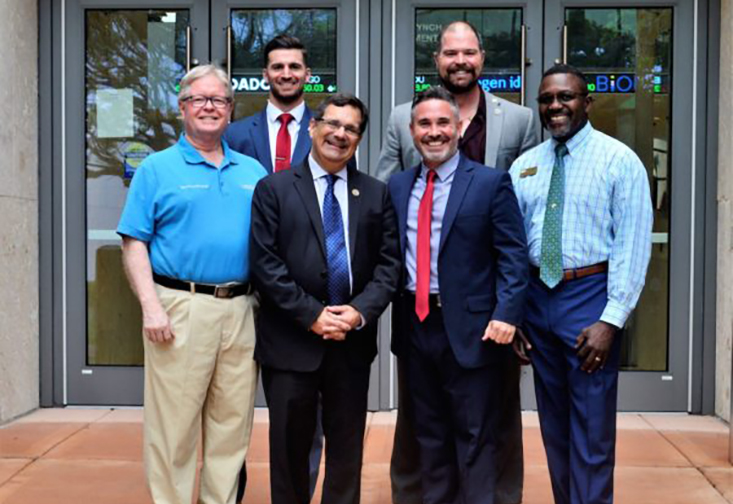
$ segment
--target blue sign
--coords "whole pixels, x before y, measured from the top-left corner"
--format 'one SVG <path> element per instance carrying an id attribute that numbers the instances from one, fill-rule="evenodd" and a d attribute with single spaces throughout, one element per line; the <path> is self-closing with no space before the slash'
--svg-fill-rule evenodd
<path id="1" fill-rule="evenodd" d="M 491 92 L 521 92 L 521 75 L 517 74 L 484 74 L 478 80 L 478 84 L 484 91 Z M 429 80 L 436 80 L 435 76 L 431 78 L 423 75 L 419 75 L 415 77 L 415 92 L 419 92 L 431 87 Z"/>
<path id="2" fill-rule="evenodd" d="M 598 94 L 619 93 L 634 93 L 639 85 L 646 89 L 650 89 L 654 94 L 669 93 L 668 79 L 668 75 L 652 74 L 647 74 L 640 78 L 633 73 L 586 73 L 586 77 L 588 81 L 588 88 L 589 92 Z"/>

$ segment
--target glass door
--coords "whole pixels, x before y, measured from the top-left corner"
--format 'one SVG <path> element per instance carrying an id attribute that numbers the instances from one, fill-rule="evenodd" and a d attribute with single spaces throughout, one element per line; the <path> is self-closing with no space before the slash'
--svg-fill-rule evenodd
<path id="1" fill-rule="evenodd" d="M 140 307 L 127 282 L 121 262 L 121 241 L 115 231 L 132 177 L 145 156 L 173 145 L 182 131 L 177 104 L 178 82 L 188 69 L 211 60 L 221 64 L 229 71 L 236 90 L 234 120 L 252 114 L 264 107 L 268 90 L 262 79 L 262 50 L 269 39 L 283 31 L 300 37 L 308 48 L 313 75 L 306 90 L 306 102 L 313 107 L 326 95 L 340 90 L 355 92 L 368 101 L 368 89 L 358 89 L 360 51 L 359 40 L 347 35 L 358 31 L 355 0 L 324 2 L 315 7 L 309 2 L 294 0 L 283 2 L 209 2 L 205 0 L 161 0 L 154 2 L 68 1 L 66 15 L 65 117 L 62 135 L 65 139 L 65 223 L 64 298 L 66 305 L 63 332 L 64 404 L 141 405 L 143 400 L 143 356 Z"/>
<path id="2" fill-rule="evenodd" d="M 433 56 L 436 49 L 440 32 L 443 26 L 453 21 L 462 20 L 470 22 L 480 32 L 486 56 L 483 72 L 479 79 L 479 83 L 483 89 L 513 102 L 534 106 L 527 98 L 527 92 L 538 86 L 541 73 L 542 14 L 540 2 L 503 2 L 496 6 L 480 1 L 463 1 L 458 8 L 452 3 L 443 1 L 418 0 L 409 2 L 385 2 L 384 7 L 395 19 L 390 24 L 390 36 L 384 38 L 391 41 L 391 51 L 385 62 L 389 85 L 385 87 L 385 93 L 389 100 L 390 111 L 395 105 L 411 100 L 415 92 L 423 90 L 438 82 Z"/>
<path id="3" fill-rule="evenodd" d="M 673 42 L 693 39 L 691 2 L 646 2 L 642 8 L 636 3 L 616 2 L 599 7 L 589 7 L 585 4 L 552 0 L 546 3 L 545 67 L 561 61 L 579 67 L 589 78 L 589 88 L 594 100 L 589 119 L 595 128 L 623 142 L 634 150 L 647 168 L 654 209 L 654 221 L 652 255 L 642 296 L 623 333 L 622 370 L 620 381 L 620 409 L 640 411 L 687 410 L 690 309 L 690 271 L 692 267 L 690 249 L 691 172 L 691 121 L 686 119 L 692 117 L 692 44 Z"/>
<path id="4" fill-rule="evenodd" d="M 140 307 L 128 285 L 121 262 L 121 241 L 115 231 L 131 180 L 138 166 L 148 154 L 164 149 L 175 143 L 182 129 L 178 116 L 177 97 L 179 80 L 193 64 L 208 57 L 208 3 L 203 1 L 166 1 L 120 8 L 106 1 L 67 3 L 66 134 L 66 288 L 67 312 L 65 332 L 66 373 L 65 402 L 69 404 L 141 404 L 143 356 Z"/>

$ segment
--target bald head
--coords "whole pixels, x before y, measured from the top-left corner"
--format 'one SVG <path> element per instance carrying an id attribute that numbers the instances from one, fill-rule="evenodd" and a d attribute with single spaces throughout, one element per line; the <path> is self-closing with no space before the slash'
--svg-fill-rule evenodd
<path id="1" fill-rule="evenodd" d="M 472 33 L 476 40 L 477 46 L 480 52 L 483 52 L 483 45 L 481 36 L 473 25 L 465 21 L 454 21 L 444 26 L 441 30 L 438 45 L 436 49 L 436 54 L 440 53 L 443 47 L 445 34 L 448 32 L 454 33 L 467 31 Z"/>

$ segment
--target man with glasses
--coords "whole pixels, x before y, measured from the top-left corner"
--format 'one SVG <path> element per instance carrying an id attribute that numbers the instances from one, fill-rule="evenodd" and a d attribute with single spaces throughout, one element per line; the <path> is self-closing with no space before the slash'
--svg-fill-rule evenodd
<path id="1" fill-rule="evenodd" d="M 255 185 L 267 173 L 257 161 L 232 151 L 222 139 L 232 108 L 232 89 L 226 74 L 210 64 L 192 69 L 180 82 L 179 105 L 185 131 L 176 145 L 146 158 L 134 176 L 117 231 L 123 237 L 123 260 L 127 276 L 142 308 L 145 357 L 144 459 L 149 488 L 155 504 L 190 503 L 195 485 L 199 432 L 204 433 L 203 454 L 198 502 L 233 504 L 238 474 L 248 449 L 258 368 L 254 360 L 254 300 L 248 264 L 250 211 Z"/>
<path id="2" fill-rule="evenodd" d="M 523 215 L 528 239 L 531 275 L 524 323 L 533 348 L 531 353 L 541 431 L 547 455 L 555 504 L 612 504 L 615 455 L 617 390 L 621 341 L 618 333 L 634 308 L 642 290 L 651 253 L 652 210 L 648 176 L 642 162 L 628 146 L 594 129 L 587 118 L 592 104 L 584 74 L 568 65 L 557 65 L 544 72 L 538 99 L 541 123 L 552 137 L 516 160 L 510 171 Z"/>
<path id="3" fill-rule="evenodd" d="M 512 162 L 522 153 L 538 143 L 531 110 L 502 99 L 482 90 L 478 80 L 482 72 L 485 59 L 482 38 L 473 26 L 463 21 L 457 21 L 443 27 L 434 59 L 442 86 L 454 96 L 460 111 L 459 149 L 467 158 L 483 165 L 508 170 Z M 516 359 L 510 356 L 502 363 L 504 380 L 504 414 L 501 426 L 504 433 L 499 444 L 500 458 L 497 504 L 516 504 L 522 501 L 523 471 L 523 445 L 519 390 L 520 366 Z M 411 420 L 411 403 L 404 385 L 403 365 L 398 360 L 399 406 L 391 466 L 392 493 L 395 504 L 422 504 L 417 444 Z M 385 182 L 394 174 L 420 164 L 422 158 L 414 143 L 410 130 L 411 103 L 404 103 L 391 112 L 375 176 Z"/>
<path id="4" fill-rule="evenodd" d="M 353 156 L 367 126 L 368 112 L 362 102 L 352 95 L 335 94 L 319 105 L 308 125 L 313 147 L 304 163 L 261 180 L 253 198 L 251 256 L 253 280 L 261 296 L 255 357 L 260 364 L 270 420 L 270 446 L 271 496 L 273 504 L 306 504 L 310 501 L 308 456 L 315 429 L 319 394 L 322 399 L 322 421 L 326 444 L 326 466 L 322 502 L 326 504 L 355 504 L 359 502 L 362 460 L 370 366 L 377 353 L 377 321 L 395 293 L 400 270 L 399 247 L 394 211 L 385 185 L 346 164 Z"/>

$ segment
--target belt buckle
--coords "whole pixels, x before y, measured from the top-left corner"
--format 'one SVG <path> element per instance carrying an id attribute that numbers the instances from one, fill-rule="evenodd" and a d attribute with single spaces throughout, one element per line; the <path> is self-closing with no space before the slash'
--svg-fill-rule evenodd
<path id="1" fill-rule="evenodd" d="M 233 296 L 234 290 L 231 286 L 221 285 L 215 285 L 213 296 L 216 298 L 230 298 Z"/>

